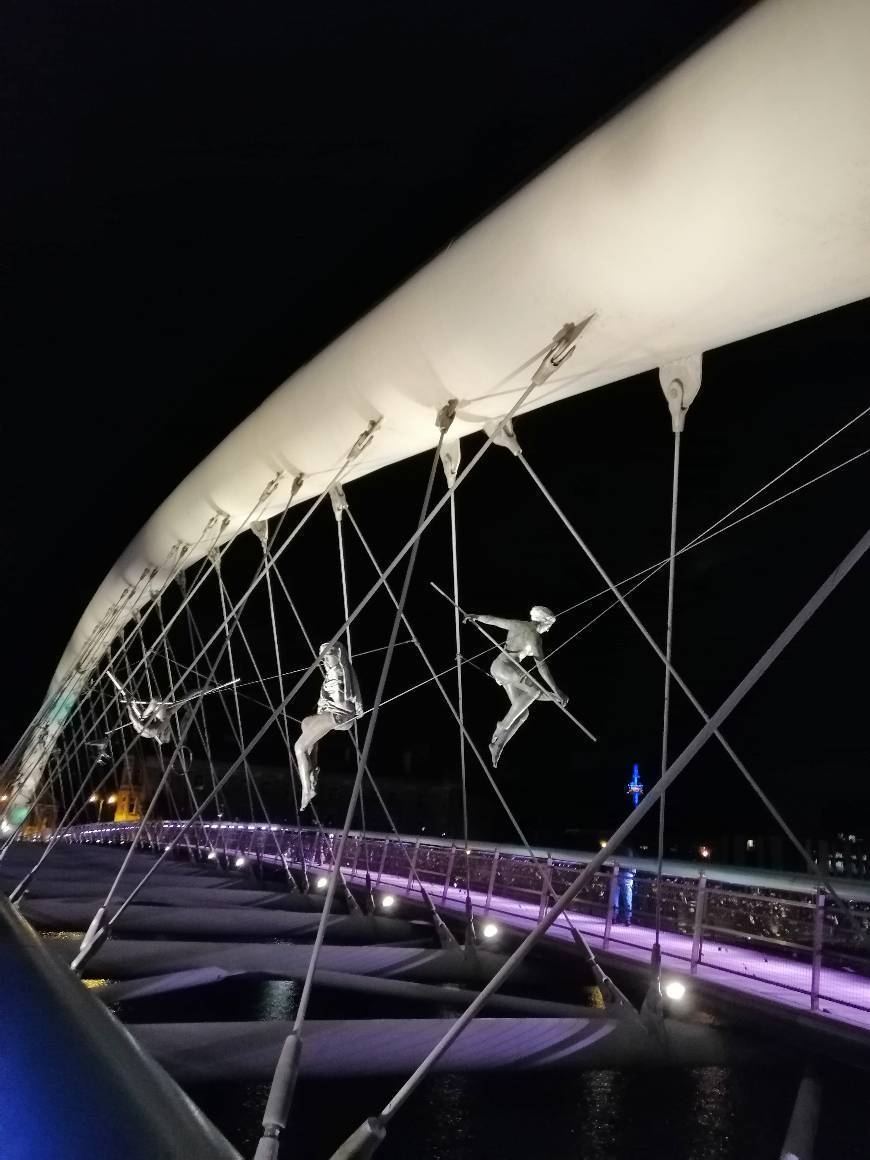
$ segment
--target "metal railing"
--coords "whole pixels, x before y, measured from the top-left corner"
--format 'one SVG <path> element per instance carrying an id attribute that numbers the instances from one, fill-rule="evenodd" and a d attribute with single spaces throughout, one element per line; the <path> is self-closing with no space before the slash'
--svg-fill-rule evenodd
<path id="1" fill-rule="evenodd" d="M 848 1012 L 870 1012 L 870 884 L 840 880 L 838 890 L 846 911 L 808 875 L 666 861 L 660 884 L 651 859 L 615 860 L 598 871 L 570 908 L 584 933 L 602 949 L 636 958 L 651 947 L 657 898 L 661 894 L 662 948 L 669 961 L 693 973 L 764 985 L 755 991 L 798 1004 L 804 995 L 809 1009 L 849 1019 Z M 523 848 L 474 842 L 466 851 L 446 838 L 351 833 L 345 847 L 343 871 L 356 879 L 368 871 L 374 886 L 413 894 L 422 882 L 435 903 L 448 907 L 464 901 L 467 883 L 476 909 L 511 921 L 537 919 L 548 906 L 551 887 L 558 895 L 572 882 L 591 854 L 576 851 L 534 850 L 535 862 Z M 156 851 L 170 847 L 219 858 L 231 866 L 238 857 L 268 866 L 280 863 L 276 843 L 289 866 L 330 867 L 334 833 L 289 826 L 225 822 L 196 822 L 179 838 L 180 820 L 146 824 L 142 844 Z M 133 823 L 101 823 L 71 827 L 64 841 L 109 844 L 129 844 L 139 827 Z"/>

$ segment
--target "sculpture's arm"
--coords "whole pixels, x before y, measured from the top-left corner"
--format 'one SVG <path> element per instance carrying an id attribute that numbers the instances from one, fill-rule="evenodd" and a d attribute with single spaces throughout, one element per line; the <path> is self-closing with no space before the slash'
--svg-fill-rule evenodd
<path id="1" fill-rule="evenodd" d="M 559 701 L 563 703 L 567 701 L 567 697 L 562 692 L 556 684 L 545 659 L 541 655 L 535 662 L 537 670 L 540 675 Z"/>
<path id="2" fill-rule="evenodd" d="M 509 631 L 513 627 L 514 621 L 510 619 L 480 614 L 469 614 L 464 615 L 464 621 L 478 622 L 503 629 Z"/>

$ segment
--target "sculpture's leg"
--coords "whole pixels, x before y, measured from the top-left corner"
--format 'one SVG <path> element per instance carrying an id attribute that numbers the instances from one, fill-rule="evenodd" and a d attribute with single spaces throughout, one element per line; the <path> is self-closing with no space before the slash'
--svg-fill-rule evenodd
<path id="1" fill-rule="evenodd" d="M 529 707 L 538 697 L 537 691 L 530 693 L 524 687 L 511 685 L 505 688 L 511 700 L 511 706 L 507 714 L 497 725 L 489 748 L 494 769 L 496 767 L 503 748 L 511 738 L 527 719 Z"/>
<path id="2" fill-rule="evenodd" d="M 306 808 L 315 795 L 316 789 L 313 779 L 313 767 L 311 761 L 311 755 L 318 742 L 334 728 L 333 718 L 328 714 L 318 714 L 304 718 L 301 724 L 301 733 L 294 747 L 302 792 L 300 809 Z"/>

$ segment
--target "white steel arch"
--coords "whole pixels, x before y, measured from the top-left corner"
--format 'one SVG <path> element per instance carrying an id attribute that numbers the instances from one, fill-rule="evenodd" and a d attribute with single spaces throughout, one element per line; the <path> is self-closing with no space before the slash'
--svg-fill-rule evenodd
<path id="1" fill-rule="evenodd" d="M 448 249 L 293 376 L 212 452 L 157 510 L 103 581 L 76 628 L 54 676 L 53 691 L 80 660 L 83 678 L 97 654 L 85 645 L 126 589 L 136 585 L 144 569 L 161 566 L 179 541 L 195 543 L 216 511 L 229 516 L 222 539 L 231 539 L 277 471 L 286 472 L 262 514 L 269 516 L 285 507 L 294 475 L 306 476 L 294 503 L 320 493 L 367 422 L 381 421 L 375 437 L 344 478 L 352 479 L 436 445 L 435 413 L 450 398 L 460 401 L 452 436 L 466 434 L 509 409 L 560 325 L 594 316 L 573 359 L 531 398 L 526 410 L 870 295 L 870 7 L 865 0 L 765 0 L 573 149 Z M 37 775 L 53 733 L 51 723 L 26 756 Z M 115 631 L 134 610 L 136 597 L 111 617 Z M 44 708 L 50 717 L 66 717 L 50 700 Z M 189 564 L 209 545 L 201 542 L 186 558 Z"/>

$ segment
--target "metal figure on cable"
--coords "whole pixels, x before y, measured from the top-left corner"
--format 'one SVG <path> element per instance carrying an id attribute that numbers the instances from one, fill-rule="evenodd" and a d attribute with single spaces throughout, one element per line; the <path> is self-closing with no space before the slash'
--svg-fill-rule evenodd
<path id="1" fill-rule="evenodd" d="M 110 737 L 108 733 L 101 740 L 94 742 L 88 742 L 86 746 L 94 752 L 94 765 L 100 767 L 108 764 L 112 759 L 112 753 Z"/>
<path id="2" fill-rule="evenodd" d="M 217 686 L 200 690 L 176 700 L 161 700 L 152 698 L 148 702 L 131 698 L 123 684 L 109 671 L 108 676 L 119 692 L 120 698 L 126 709 L 129 721 L 135 731 L 143 738 L 153 740 L 159 745 L 168 744 L 172 739 L 172 720 L 182 706 L 190 702 L 201 699 L 208 694 L 221 691 L 238 683 L 238 678 Z"/>
<path id="3" fill-rule="evenodd" d="M 301 723 L 301 733 L 294 747 L 302 792 L 300 809 L 305 809 L 316 795 L 318 771 L 316 763 L 316 747 L 329 732 L 349 730 L 362 714 L 362 702 L 356 676 L 345 647 L 340 641 L 332 645 L 324 644 L 320 646 L 318 662 L 323 678 L 316 714 L 305 717 Z"/>
<path id="4" fill-rule="evenodd" d="M 504 647 L 495 658 L 490 668 L 491 676 L 506 692 L 510 701 L 509 710 L 496 727 L 489 747 L 493 765 L 496 767 L 503 748 L 528 718 L 530 706 L 537 700 L 552 700 L 564 707 L 567 703 L 567 697 L 557 686 L 546 662 L 540 637 L 552 627 L 556 619 L 555 613 L 543 606 L 535 606 L 531 609 L 529 621 L 466 613 L 465 620 L 501 628 L 508 632 Z M 543 682 L 549 687 L 549 691 L 543 690 L 531 678 L 521 663 L 527 658 L 532 658 Z"/>

